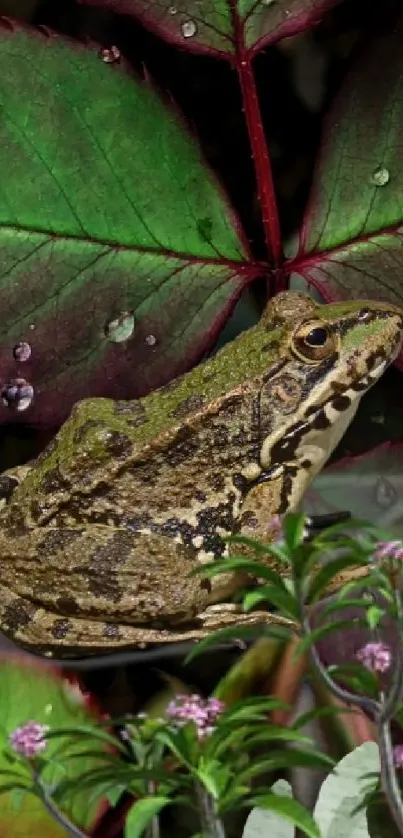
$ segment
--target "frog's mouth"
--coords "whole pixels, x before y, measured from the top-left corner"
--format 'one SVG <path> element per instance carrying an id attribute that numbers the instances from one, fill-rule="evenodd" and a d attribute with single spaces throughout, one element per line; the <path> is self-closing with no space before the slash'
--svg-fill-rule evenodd
<path id="1" fill-rule="evenodd" d="M 297 509 L 305 492 L 316 475 L 323 467 L 335 449 L 356 414 L 361 398 L 377 381 L 390 363 L 389 357 L 380 361 L 364 376 L 338 390 L 333 399 L 327 399 L 316 406 L 312 405 L 288 429 L 277 432 L 275 441 L 266 438 L 261 450 L 261 461 L 262 473 L 257 482 L 263 481 L 282 476 L 282 484 L 279 514 Z"/>

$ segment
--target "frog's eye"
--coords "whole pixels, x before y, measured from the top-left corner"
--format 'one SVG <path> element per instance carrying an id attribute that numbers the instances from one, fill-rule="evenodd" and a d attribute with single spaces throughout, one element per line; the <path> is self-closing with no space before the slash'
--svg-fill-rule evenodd
<path id="1" fill-rule="evenodd" d="M 320 321 L 310 321 L 299 325 L 292 335 L 291 342 L 291 348 L 296 355 L 304 361 L 313 363 L 324 359 L 338 351 L 338 337 L 329 329 L 328 325 Z"/>

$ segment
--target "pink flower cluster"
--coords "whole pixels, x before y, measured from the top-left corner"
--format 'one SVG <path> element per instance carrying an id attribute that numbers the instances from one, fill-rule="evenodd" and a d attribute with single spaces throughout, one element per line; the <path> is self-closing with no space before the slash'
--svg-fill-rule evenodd
<path id="1" fill-rule="evenodd" d="M 43 752 L 47 745 L 46 736 L 49 726 L 34 721 L 30 721 L 17 728 L 9 735 L 9 741 L 12 748 L 15 752 L 27 758 L 31 759 Z"/>
<path id="2" fill-rule="evenodd" d="M 403 542 L 399 540 L 393 541 L 382 541 L 378 542 L 373 558 L 378 561 L 381 562 L 386 559 L 390 559 L 403 560 Z"/>
<path id="3" fill-rule="evenodd" d="M 377 642 L 369 642 L 356 653 L 357 660 L 363 664 L 368 669 L 373 672 L 377 672 L 384 673 L 390 668 L 392 659 L 391 650 L 385 643 Z"/>
<path id="4" fill-rule="evenodd" d="M 225 708 L 225 704 L 221 701 L 213 697 L 206 699 L 197 694 L 187 695 L 178 694 L 168 705 L 166 713 L 169 719 L 178 727 L 182 726 L 190 722 L 194 723 L 197 729 L 198 737 L 201 739 L 209 735 L 213 732 L 218 716 L 222 713 Z"/>

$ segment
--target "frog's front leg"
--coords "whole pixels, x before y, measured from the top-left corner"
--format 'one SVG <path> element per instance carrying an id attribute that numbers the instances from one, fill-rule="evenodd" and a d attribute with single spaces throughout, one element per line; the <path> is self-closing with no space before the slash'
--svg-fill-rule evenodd
<path id="1" fill-rule="evenodd" d="M 17 466 L 0 474 L 0 510 L 4 508 L 10 499 L 15 490 L 20 486 L 34 465 L 34 460 L 30 463 Z"/>
<path id="2" fill-rule="evenodd" d="M 243 500 L 236 528 L 236 534 L 242 535 L 264 543 L 272 542 L 275 534 L 271 525 L 274 517 L 287 511 L 285 493 L 287 486 L 282 473 L 276 477 L 256 484 L 252 487 Z M 230 555 L 246 555 L 250 558 L 254 555 L 248 547 L 242 545 L 232 544 L 230 548 Z M 277 569 L 275 557 L 265 557 L 265 561 L 267 561 Z"/>
<path id="3" fill-rule="evenodd" d="M 103 650 L 200 638 L 220 626 L 268 622 L 271 618 L 267 613 L 240 614 L 223 606 L 208 607 L 211 600 L 211 583 L 200 575 L 189 575 L 195 563 L 183 547 L 172 539 L 153 534 L 138 533 L 96 525 L 84 527 L 45 527 L 22 533 L 15 532 L 0 536 L 0 554 L 2 569 L 0 588 L 0 629 L 15 642 L 27 647 L 59 655 L 78 655 Z"/>

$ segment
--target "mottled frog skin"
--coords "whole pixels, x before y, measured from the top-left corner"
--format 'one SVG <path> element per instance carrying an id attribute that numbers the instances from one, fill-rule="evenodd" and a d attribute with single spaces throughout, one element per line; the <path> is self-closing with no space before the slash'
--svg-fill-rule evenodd
<path id="1" fill-rule="evenodd" d="M 165 387 L 138 401 L 117 401 L 99 398 L 80 401 L 52 443 L 30 467 L 3 475 L 3 486 L 23 476 L 0 513 L 0 630 L 22 646 L 62 657 L 196 638 L 224 625 L 272 620 L 268 613 L 241 614 L 228 600 L 244 580 L 232 573 L 210 581 L 189 573 L 198 563 L 220 558 L 228 550 L 221 537 L 238 532 L 269 541 L 269 521 L 274 515 L 297 509 L 306 488 L 332 452 L 355 413 L 360 398 L 396 356 L 401 345 L 402 311 L 377 302 L 353 302 L 320 306 L 300 293 L 284 292 L 270 301 L 258 325 L 245 332 L 212 358 Z"/>

